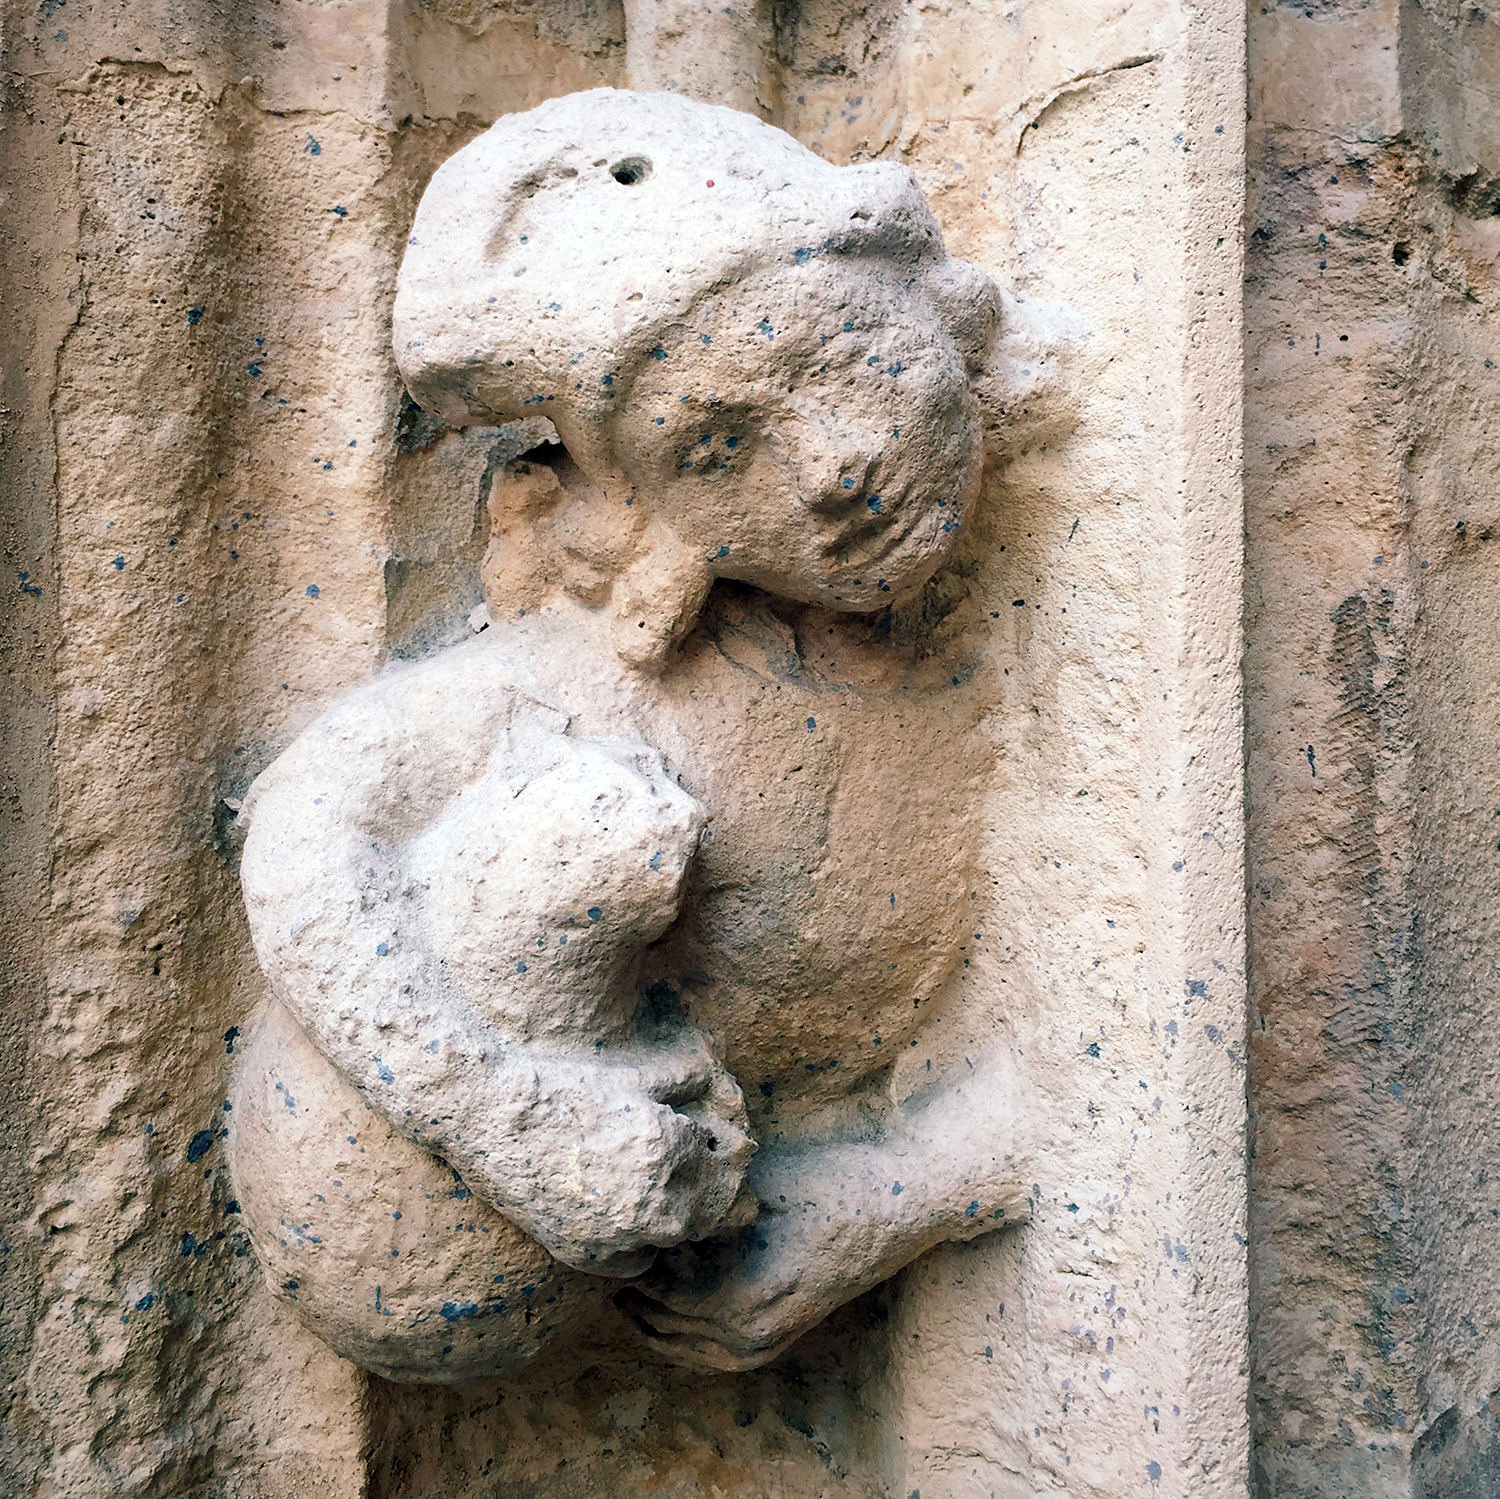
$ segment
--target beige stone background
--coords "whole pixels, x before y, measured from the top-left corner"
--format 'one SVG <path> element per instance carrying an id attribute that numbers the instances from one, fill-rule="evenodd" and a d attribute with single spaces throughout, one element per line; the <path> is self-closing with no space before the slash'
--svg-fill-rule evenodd
<path id="1" fill-rule="evenodd" d="M 1226 0 L 786 0 L 734 18 L 709 66 L 664 6 L 573 0 L 7 0 L 0 12 L 0 550 L 5 554 L 0 1099 L 0 1495 L 191 1497 L 768 1496 L 1484 1496 L 1500 1493 L 1500 1187 L 1491 1178 L 1500 765 L 1486 738 L 1499 719 L 1490 415 L 1500 345 L 1485 342 L 1500 247 L 1500 41 L 1482 9 L 1404 0 L 1233 6 Z M 425 1393 L 369 1381 L 273 1308 L 237 1224 L 219 1142 L 234 1047 L 262 997 L 238 899 L 233 802 L 300 726 L 390 658 L 440 647 L 476 599 L 484 476 L 507 455 L 493 433 L 439 435 L 405 409 L 388 346 L 394 274 L 409 217 L 434 166 L 496 116 L 578 88 L 635 80 L 736 97 L 832 160 L 897 159 L 914 169 L 956 253 L 983 262 L 1018 301 L 1001 358 L 1014 405 L 993 453 L 981 518 L 955 572 L 978 654 L 1005 686 L 983 729 L 998 758 L 987 807 L 986 891 L 955 1012 L 975 1036 L 1009 1043 L 1012 1091 L 1043 1137 L 1030 1226 L 933 1253 L 754 1376 L 691 1377 L 623 1351 L 511 1383 Z"/>

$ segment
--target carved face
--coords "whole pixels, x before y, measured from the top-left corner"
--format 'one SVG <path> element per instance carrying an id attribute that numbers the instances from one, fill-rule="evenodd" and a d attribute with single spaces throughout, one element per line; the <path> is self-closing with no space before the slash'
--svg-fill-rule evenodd
<path id="1" fill-rule="evenodd" d="M 633 488 L 653 526 L 653 561 L 627 590 L 626 609 L 656 647 L 680 629 L 717 575 L 805 601 L 867 611 L 921 585 L 953 546 L 980 480 L 980 423 L 967 379 L 983 365 L 998 319 L 998 292 L 984 272 L 947 256 L 940 230 L 909 171 L 890 162 L 837 167 L 751 116 L 671 95 L 594 89 L 503 119 L 443 165 L 423 195 L 403 261 L 393 319 L 395 355 L 415 401 L 456 424 L 550 417 L 579 468 L 605 492 Z"/>
<path id="2" fill-rule="evenodd" d="M 627 373 L 610 433 L 614 460 L 651 509 L 720 576 L 746 581 L 785 596 L 851 610 L 872 610 L 921 585 L 953 548 L 977 492 L 981 467 L 981 430 L 962 355 L 931 301 L 902 285 L 895 265 L 830 258 L 765 272 L 701 300 L 656 349 Z"/>

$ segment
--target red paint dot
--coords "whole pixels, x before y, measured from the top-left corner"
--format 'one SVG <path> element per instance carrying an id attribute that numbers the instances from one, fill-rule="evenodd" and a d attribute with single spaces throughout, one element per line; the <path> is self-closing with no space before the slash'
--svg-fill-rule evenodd
<path id="1" fill-rule="evenodd" d="M 711 189 L 715 184 L 713 179 L 708 179 L 706 182 L 706 186 Z"/>

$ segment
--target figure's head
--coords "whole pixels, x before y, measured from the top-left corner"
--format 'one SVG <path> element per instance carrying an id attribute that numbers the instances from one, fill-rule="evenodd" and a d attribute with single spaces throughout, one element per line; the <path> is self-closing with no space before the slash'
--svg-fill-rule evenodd
<path id="1" fill-rule="evenodd" d="M 947 256 L 938 227 L 907 170 L 887 163 L 836 168 L 751 116 L 669 95 L 595 89 L 504 118 L 439 169 L 420 204 L 399 279 L 394 334 L 397 361 L 415 400 L 458 426 L 545 415 L 591 480 L 633 495 L 691 572 L 745 580 L 775 593 L 845 609 L 869 610 L 921 585 L 949 551 L 980 480 L 981 427 L 969 380 L 985 359 L 998 321 L 998 293 L 983 271 Z"/>

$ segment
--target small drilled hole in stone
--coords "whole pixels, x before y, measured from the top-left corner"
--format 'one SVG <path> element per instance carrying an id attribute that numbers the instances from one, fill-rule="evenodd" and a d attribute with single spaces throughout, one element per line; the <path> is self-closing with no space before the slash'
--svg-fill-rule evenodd
<path id="1" fill-rule="evenodd" d="M 650 161 L 643 157 L 632 156 L 618 161 L 610 168 L 610 174 L 616 182 L 627 186 L 639 184 L 648 178 L 652 169 Z"/>

